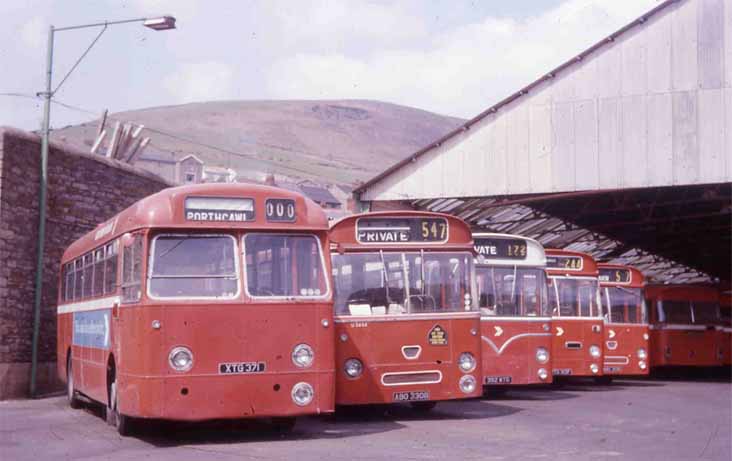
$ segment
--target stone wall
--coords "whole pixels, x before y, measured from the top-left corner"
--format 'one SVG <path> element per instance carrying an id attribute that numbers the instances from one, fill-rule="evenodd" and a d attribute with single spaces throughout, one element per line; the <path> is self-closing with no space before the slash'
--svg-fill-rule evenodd
<path id="1" fill-rule="evenodd" d="M 43 393 L 56 390 L 60 384 L 56 377 L 56 300 L 60 258 L 68 245 L 95 226 L 142 198 L 171 185 L 158 176 L 100 156 L 93 156 L 52 143 L 49 155 L 48 196 L 41 323 L 39 349 L 38 390 Z M 0 127 L 0 400 L 27 396 L 29 384 L 32 338 L 35 268 L 37 255 L 38 206 L 40 155 L 40 137 L 14 129 Z"/>

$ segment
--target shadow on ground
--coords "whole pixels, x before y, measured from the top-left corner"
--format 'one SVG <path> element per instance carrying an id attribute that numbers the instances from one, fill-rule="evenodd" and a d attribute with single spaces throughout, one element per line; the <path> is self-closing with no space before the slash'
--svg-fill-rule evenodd
<path id="1" fill-rule="evenodd" d="M 185 445 L 205 445 L 306 440 L 315 439 L 336 439 L 363 436 L 402 429 L 405 421 L 436 420 L 446 421 L 493 418 L 505 416 L 521 411 L 520 408 L 473 399 L 438 403 L 437 407 L 428 412 L 417 410 L 404 404 L 343 407 L 333 415 L 313 416 L 298 418 L 297 424 L 291 432 L 280 432 L 268 419 L 254 420 L 217 420 L 191 423 L 187 422 L 160 420 L 135 420 L 133 437 L 158 447 L 171 447 Z M 90 403 L 84 406 L 84 410 L 100 419 L 100 424 L 105 424 L 105 411 L 102 406 Z"/>
<path id="2" fill-rule="evenodd" d="M 732 383 L 732 368 L 728 367 L 658 367 L 651 370 L 650 380 L 678 381 L 697 382 L 707 382 Z"/>

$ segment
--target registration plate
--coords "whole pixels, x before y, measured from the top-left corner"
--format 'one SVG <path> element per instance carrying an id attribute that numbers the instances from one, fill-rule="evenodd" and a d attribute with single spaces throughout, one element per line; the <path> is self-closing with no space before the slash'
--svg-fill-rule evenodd
<path id="1" fill-rule="evenodd" d="M 430 400 L 430 395 L 428 391 L 405 391 L 403 392 L 395 392 L 393 395 L 393 400 L 396 402 L 423 401 Z"/>
<path id="2" fill-rule="evenodd" d="M 553 369 L 552 372 L 553 375 L 558 376 L 565 376 L 573 374 L 571 369 Z"/>
<path id="3" fill-rule="evenodd" d="M 219 363 L 219 374 L 239 374 L 260 373 L 265 371 L 265 362 L 230 362 L 228 363 Z"/>
<path id="4" fill-rule="evenodd" d="M 488 376 L 484 378 L 484 384 L 488 385 L 493 384 L 509 384 L 513 381 L 511 376 Z"/>

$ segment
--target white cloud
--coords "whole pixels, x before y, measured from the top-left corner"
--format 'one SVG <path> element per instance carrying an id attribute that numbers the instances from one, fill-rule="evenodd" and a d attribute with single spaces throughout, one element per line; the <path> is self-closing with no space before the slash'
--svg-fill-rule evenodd
<path id="1" fill-rule="evenodd" d="M 132 0 L 131 3 L 136 10 L 145 17 L 148 15 L 164 15 L 171 14 L 179 18 L 194 19 L 199 10 L 201 4 L 209 3 L 196 0 Z"/>
<path id="2" fill-rule="evenodd" d="M 40 16 L 34 16 L 20 26 L 19 35 L 24 46 L 30 48 L 29 52 L 37 52 L 45 48 L 48 34 L 48 28 L 49 26 L 46 20 Z"/>
<path id="3" fill-rule="evenodd" d="M 385 3 L 323 0 L 297 1 L 297 7 L 293 7 L 293 2 L 289 1 L 270 2 L 263 4 L 261 14 L 272 26 L 281 32 L 276 38 L 280 45 L 287 49 L 296 48 L 300 50 L 311 49 L 325 49 L 340 50 L 352 44 L 368 43 L 371 48 L 385 44 L 402 43 L 425 37 L 427 33 L 425 18 L 411 11 L 408 2 Z"/>
<path id="4" fill-rule="evenodd" d="M 557 7 L 537 16 L 521 20 L 487 17 L 431 37 L 423 48 L 408 47 L 398 40 L 381 48 L 379 52 L 358 57 L 328 52 L 303 52 L 277 61 L 272 67 L 268 79 L 270 93 L 277 98 L 365 98 L 387 100 L 447 114 L 470 117 L 619 28 L 652 7 L 658 0 L 568 0 Z"/>
<path id="5" fill-rule="evenodd" d="M 176 72 L 165 78 L 163 84 L 177 103 L 186 103 L 190 102 L 232 98 L 234 88 L 232 69 L 226 64 L 215 61 L 188 63 L 179 66 Z"/>

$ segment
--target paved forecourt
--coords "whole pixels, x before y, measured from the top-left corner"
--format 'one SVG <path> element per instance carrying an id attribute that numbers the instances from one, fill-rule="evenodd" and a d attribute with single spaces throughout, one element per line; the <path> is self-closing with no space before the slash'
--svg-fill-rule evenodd
<path id="1" fill-rule="evenodd" d="M 111 459 L 202 460 L 235 458 L 319 460 L 334 459 L 393 459 L 482 460 L 527 459 L 693 459 L 729 460 L 732 456 L 731 423 L 732 387 L 728 381 L 620 380 L 606 387 L 590 383 L 512 390 L 500 398 L 442 403 L 430 414 L 422 415 L 405 406 L 386 410 L 353 410 L 334 417 L 310 417 L 301 419 L 291 435 L 278 435 L 262 422 L 215 422 L 195 425 L 161 422 L 144 424 L 138 437 L 122 438 L 102 420 L 96 409 L 70 410 L 62 396 L 38 400 L 0 402 L 0 454 L 8 460 L 71 459 Z"/>

